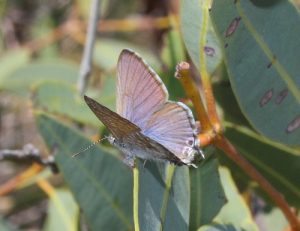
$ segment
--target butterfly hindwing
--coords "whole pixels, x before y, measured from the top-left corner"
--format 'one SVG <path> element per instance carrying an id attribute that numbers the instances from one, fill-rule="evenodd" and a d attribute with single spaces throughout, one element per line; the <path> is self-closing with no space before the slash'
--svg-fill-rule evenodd
<path id="1" fill-rule="evenodd" d="M 193 158 L 193 154 L 198 147 L 195 131 L 195 122 L 191 111 L 188 107 L 181 103 L 168 101 L 164 105 L 151 115 L 145 127 L 141 128 L 143 134 L 158 142 L 166 148 L 173 153 L 184 162 L 188 162 Z"/>

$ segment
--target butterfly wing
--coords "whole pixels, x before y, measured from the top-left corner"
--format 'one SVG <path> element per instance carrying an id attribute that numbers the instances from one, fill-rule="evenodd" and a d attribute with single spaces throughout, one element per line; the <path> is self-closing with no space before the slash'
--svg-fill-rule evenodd
<path id="1" fill-rule="evenodd" d="M 119 139 L 126 136 L 127 135 L 132 132 L 136 132 L 141 130 L 141 129 L 131 122 L 112 111 L 106 107 L 100 104 L 94 100 L 86 96 L 84 96 L 84 98 L 87 104 L 94 113 L 99 119 L 108 129 L 113 135 L 115 138 Z"/>
<path id="2" fill-rule="evenodd" d="M 135 53 L 129 50 L 123 50 L 120 55 L 117 67 L 117 113 L 140 127 L 144 127 L 149 118 L 157 109 L 167 101 L 168 97 L 168 93 L 166 88 L 159 77 L 142 59 L 142 58 Z"/>
<path id="3" fill-rule="evenodd" d="M 183 163 L 187 164 L 191 164 L 194 158 L 194 154 L 199 151 L 199 145 L 197 142 L 195 130 L 195 122 L 191 110 L 185 105 L 181 103 L 172 102 L 168 101 L 161 107 L 151 115 L 147 122 L 146 126 L 142 129 L 142 133 L 147 136 L 156 141 L 162 145 L 181 159 Z"/>

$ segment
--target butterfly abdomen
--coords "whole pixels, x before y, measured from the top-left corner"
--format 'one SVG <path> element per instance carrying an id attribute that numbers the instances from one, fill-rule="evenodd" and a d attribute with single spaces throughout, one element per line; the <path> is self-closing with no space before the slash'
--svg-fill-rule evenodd
<path id="1" fill-rule="evenodd" d="M 138 157 L 145 160 L 156 160 L 165 161 L 173 163 L 177 165 L 183 165 L 184 163 L 176 156 L 162 145 L 148 137 L 144 136 L 141 132 L 136 132 L 120 139 L 115 139 L 113 143 L 112 144 L 122 151 L 126 156 L 134 157 Z"/>

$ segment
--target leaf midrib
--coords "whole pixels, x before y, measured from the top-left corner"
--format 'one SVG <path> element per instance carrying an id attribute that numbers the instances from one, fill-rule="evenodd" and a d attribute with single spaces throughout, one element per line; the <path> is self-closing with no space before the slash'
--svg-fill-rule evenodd
<path id="1" fill-rule="evenodd" d="M 270 62 L 273 60 L 274 53 L 272 51 L 268 46 L 267 44 L 257 31 L 254 26 L 249 19 L 243 9 L 240 3 L 240 1 L 237 1 L 235 5 L 236 5 L 236 7 L 237 11 L 242 19 L 243 24 L 244 23 L 245 27 L 253 37 L 265 55 L 266 55 Z M 286 84 L 294 96 L 297 102 L 300 103 L 300 91 L 297 86 L 295 82 L 284 67 L 282 65 L 277 58 L 276 60 L 272 65 L 278 73 L 278 74 L 281 78 Z"/>

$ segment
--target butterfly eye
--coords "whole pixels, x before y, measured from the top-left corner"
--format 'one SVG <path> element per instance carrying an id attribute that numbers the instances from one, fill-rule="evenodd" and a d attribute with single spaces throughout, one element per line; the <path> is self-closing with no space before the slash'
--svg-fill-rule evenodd
<path id="1" fill-rule="evenodd" d="M 114 144 L 115 140 L 115 138 L 114 137 L 110 135 L 109 137 L 108 135 L 108 140 L 110 144 Z"/>

